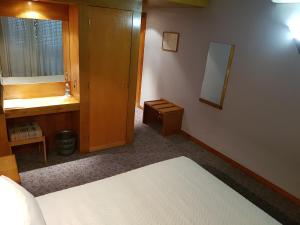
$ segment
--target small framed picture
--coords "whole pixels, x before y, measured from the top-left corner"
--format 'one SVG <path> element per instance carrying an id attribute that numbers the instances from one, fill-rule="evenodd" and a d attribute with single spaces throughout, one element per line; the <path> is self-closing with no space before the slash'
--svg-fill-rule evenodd
<path id="1" fill-rule="evenodd" d="M 179 36 L 180 34 L 176 32 L 163 32 L 162 49 L 166 51 L 177 52 L 178 50 L 179 40 Z"/>

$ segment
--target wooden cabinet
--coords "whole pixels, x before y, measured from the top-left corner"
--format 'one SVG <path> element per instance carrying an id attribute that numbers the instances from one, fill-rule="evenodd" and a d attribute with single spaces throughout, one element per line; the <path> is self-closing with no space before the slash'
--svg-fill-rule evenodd
<path id="1" fill-rule="evenodd" d="M 89 17 L 89 74 L 89 147 L 90 151 L 94 151 L 126 144 L 127 120 L 129 85 L 131 56 L 132 34 L 132 29 L 133 13 L 130 11 L 97 7 L 89 7 L 88 13 Z"/>
<path id="2" fill-rule="evenodd" d="M 66 76 L 70 83 L 72 95 L 80 102 L 79 111 L 67 115 L 66 124 L 70 124 L 79 134 L 80 153 L 84 153 L 130 143 L 133 141 L 135 104 L 137 76 L 140 24 L 142 5 L 142 1 L 98 0 L 44 0 L 30 4 L 25 4 L 21 1 L 16 1 L 18 10 L 26 12 L 33 7 L 37 11 L 45 12 L 45 16 L 58 19 L 57 14 L 62 15 L 59 19 L 63 19 L 63 27 L 65 31 L 63 36 Z M 48 114 L 37 117 L 42 117 L 41 121 L 49 123 L 42 129 L 51 130 L 48 136 L 52 136 L 51 126 L 57 126 L 50 122 L 52 117 Z M 55 92 L 55 96 L 61 95 L 56 92 L 62 93 L 62 86 L 51 87 L 51 93 Z M 0 135 L 0 147 L 4 150 L 2 140 L 8 141 L 3 131 Z M 0 120 L 0 130 L 6 130 L 4 116 Z M 39 91 L 33 93 L 43 94 L 45 90 L 44 85 L 39 85 Z M 7 4 L 1 4 L 0 11 L 8 12 Z M 10 3 L 11 9 L 14 14 L 14 4 Z M 48 91 L 46 96 L 32 96 L 29 98 L 38 97 L 48 97 Z M 52 10 L 60 6 L 61 10 Z M 52 3 L 60 3 L 53 7 Z M 65 116 L 57 116 L 62 119 Z M 32 89 L 31 85 L 26 88 Z"/>
<path id="3" fill-rule="evenodd" d="M 21 180 L 18 171 L 17 163 L 16 162 L 15 155 L 10 155 L 6 156 L 0 157 L 0 176 L 3 175 L 10 178 L 11 179 L 18 183 L 21 183 Z"/>
<path id="4" fill-rule="evenodd" d="M 3 156 L 11 154 L 9 145 L 8 140 L 6 124 L 5 115 L 0 110 L 0 156 Z"/>

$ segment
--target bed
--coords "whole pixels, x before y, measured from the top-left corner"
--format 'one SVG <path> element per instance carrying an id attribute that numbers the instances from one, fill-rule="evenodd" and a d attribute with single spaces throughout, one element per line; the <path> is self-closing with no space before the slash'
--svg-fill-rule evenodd
<path id="1" fill-rule="evenodd" d="M 277 221 L 226 185 L 190 159 L 184 157 L 180 157 L 150 165 L 139 169 L 91 183 L 60 191 L 35 198 L 41 211 L 46 224 L 49 225 L 203 225 L 250 225 L 280 224 Z"/>

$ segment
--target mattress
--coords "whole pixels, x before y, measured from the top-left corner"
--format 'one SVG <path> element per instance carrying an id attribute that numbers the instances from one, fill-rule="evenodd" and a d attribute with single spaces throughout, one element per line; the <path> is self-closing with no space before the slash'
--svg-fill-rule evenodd
<path id="1" fill-rule="evenodd" d="M 279 224 L 278 222 L 197 164 L 188 158 L 182 157 L 150 165 L 139 169 L 91 183 L 57 192 L 38 197 L 37 200 L 43 213 L 47 225 L 203 225 L 256 225 Z"/>

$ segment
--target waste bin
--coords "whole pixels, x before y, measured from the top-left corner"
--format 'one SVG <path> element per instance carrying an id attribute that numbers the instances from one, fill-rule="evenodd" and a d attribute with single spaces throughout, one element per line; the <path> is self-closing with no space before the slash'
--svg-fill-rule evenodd
<path id="1" fill-rule="evenodd" d="M 55 137 L 55 144 L 57 152 L 61 155 L 68 156 L 74 153 L 76 149 L 76 134 L 74 131 L 70 130 L 65 130 L 58 132 Z"/>

